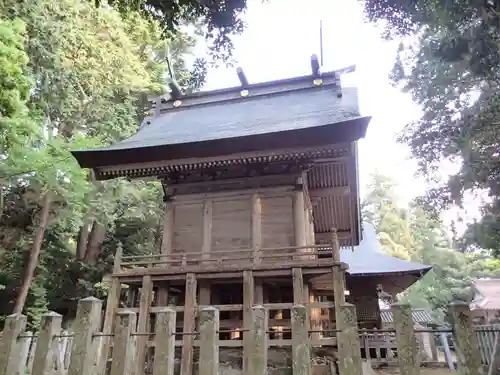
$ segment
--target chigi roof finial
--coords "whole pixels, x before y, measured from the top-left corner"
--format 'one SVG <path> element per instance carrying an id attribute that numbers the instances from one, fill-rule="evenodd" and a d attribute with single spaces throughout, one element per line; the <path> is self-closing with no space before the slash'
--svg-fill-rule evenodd
<path id="1" fill-rule="evenodd" d="M 242 87 L 242 88 L 246 88 L 249 84 L 249 83 L 244 72 L 242 67 L 239 67 L 236 69 L 239 80 Z"/>
<path id="2" fill-rule="evenodd" d="M 310 59 L 311 65 L 312 76 L 315 78 L 319 78 L 321 74 L 320 69 L 320 67 L 318 57 L 316 54 L 313 54 Z"/>
<path id="3" fill-rule="evenodd" d="M 242 90 L 240 92 L 240 96 L 245 97 L 249 95 L 249 91 L 247 88 L 249 85 L 249 83 L 243 70 L 243 68 L 239 67 L 236 69 Z"/>

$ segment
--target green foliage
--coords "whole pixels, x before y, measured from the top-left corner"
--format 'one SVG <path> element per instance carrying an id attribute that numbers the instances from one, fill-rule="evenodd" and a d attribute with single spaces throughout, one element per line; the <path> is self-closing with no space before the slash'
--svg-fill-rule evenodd
<path id="1" fill-rule="evenodd" d="M 30 89 L 33 85 L 32 80 L 24 74 L 24 70 L 28 62 L 28 57 L 24 50 L 24 43 L 25 25 L 21 20 L 17 19 L 10 21 L 0 19 L 0 157 L 4 158 L 6 152 L 9 148 L 24 142 L 27 136 L 31 135 L 33 130 L 32 123 L 27 116 L 26 100 L 28 99 Z M 3 178 L 1 168 L 0 170 L 0 180 Z"/>
<path id="2" fill-rule="evenodd" d="M 246 9 L 247 0 L 213 0 L 209 1 L 189 0 L 108 0 L 108 4 L 119 9 L 123 14 L 128 14 L 131 10 L 135 11 L 139 10 L 140 14 L 154 20 L 158 21 L 162 26 L 166 36 L 170 38 L 177 36 L 182 25 L 187 22 L 201 23 L 204 27 L 203 33 L 207 41 L 210 53 L 215 60 L 229 61 L 234 48 L 231 36 L 242 32 L 245 26 L 241 16 Z M 101 0 L 96 0 L 97 5 L 101 4 Z"/>
<path id="3" fill-rule="evenodd" d="M 0 134 L 0 269 L 0 317 L 10 314 L 23 286 L 29 286 L 28 295 L 23 305 L 32 325 L 37 325 L 41 313 L 49 309 L 64 313 L 69 319 L 75 312 L 77 300 L 90 295 L 105 297 L 106 289 L 101 279 L 111 271 L 114 254 L 119 243 L 123 244 L 125 254 L 151 253 L 159 248 L 163 210 L 161 186 L 156 182 L 130 182 L 122 179 L 102 182 L 94 181 L 88 171 L 82 170 L 69 152 L 74 149 L 93 147 L 118 141 L 134 133 L 149 109 L 147 95 L 163 93 L 167 85 L 169 65 L 185 91 L 195 91 L 203 85 L 206 72 L 206 62 L 196 59 L 194 68 L 187 66 L 185 57 L 194 48 L 195 38 L 183 32 L 176 32 L 175 38 L 167 39 L 160 23 L 144 17 L 142 12 L 119 13 L 108 6 L 97 7 L 82 0 L 63 0 L 55 3 L 47 0 L 38 0 L 31 2 L 3 2 L 0 16 L 10 20 L 0 22 L 0 101 L 1 105 Z M 27 266 L 32 260 L 36 266 L 32 281 L 28 282 Z M 45 223 L 41 212 L 48 209 L 49 217 Z M 36 241 L 35 232 L 43 233 L 41 241 Z"/>
<path id="4" fill-rule="evenodd" d="M 25 31 L 24 24 L 18 20 L 12 21 L 0 21 L 0 80 L 2 89 L 0 93 L 0 114 L 2 118 L 13 117 L 23 110 L 24 104 L 28 97 L 29 91 L 32 84 L 30 80 L 24 75 L 23 68 L 28 63 L 28 58 L 24 51 L 24 44 L 23 35 Z"/>
<path id="5" fill-rule="evenodd" d="M 435 318 L 442 322 L 445 318 L 448 305 L 454 301 L 470 301 L 472 280 L 476 278 L 500 276 L 500 261 L 487 258 L 481 255 L 463 253 L 453 248 L 452 242 L 443 224 L 427 213 L 426 209 L 416 202 L 412 202 L 409 208 L 399 206 L 397 202 L 396 187 L 393 181 L 386 176 L 375 173 L 368 187 L 368 193 L 363 203 L 363 218 L 376 226 L 378 238 L 383 249 L 393 256 L 400 258 L 433 266 L 432 270 L 400 296 L 401 300 L 412 304 L 413 306 L 427 308 L 435 314 Z"/>
<path id="6" fill-rule="evenodd" d="M 400 1 L 386 0 L 367 0 L 365 4 L 365 11 L 369 20 L 384 22 L 386 34 L 390 36 L 410 36 L 409 41 L 402 44 L 392 74 L 394 83 L 412 95 L 414 101 L 422 107 L 423 117 L 404 128 L 399 140 L 408 145 L 419 164 L 421 172 L 431 181 L 438 182 L 420 202 L 436 214 L 452 204 L 461 204 L 465 192 L 477 193 L 483 191 L 490 195 L 492 202 L 484 207 L 484 218 L 471 226 L 461 243 L 464 248 L 482 247 L 500 255 L 500 237 L 496 221 L 500 214 L 500 156 L 498 152 L 500 145 L 500 82 L 499 77 L 500 51 L 499 2 L 479 2 L 472 0 L 451 1 L 443 0 Z M 460 170 L 443 184 L 439 180 L 439 174 L 444 160 L 460 164 Z"/>

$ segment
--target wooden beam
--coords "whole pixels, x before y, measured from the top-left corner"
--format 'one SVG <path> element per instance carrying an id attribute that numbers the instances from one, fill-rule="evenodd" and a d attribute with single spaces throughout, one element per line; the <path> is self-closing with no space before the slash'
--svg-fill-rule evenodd
<path id="1" fill-rule="evenodd" d="M 195 326 L 196 293 L 197 287 L 197 281 L 194 273 L 188 273 L 186 276 L 185 297 L 184 316 L 183 332 L 194 332 Z M 191 333 L 183 336 L 182 342 L 181 361 L 181 368 L 180 375 L 191 375 L 193 370 L 193 355 L 194 337 Z"/>
<path id="2" fill-rule="evenodd" d="M 281 148 L 270 151 L 271 150 L 244 152 L 221 156 L 214 156 L 202 158 L 193 157 L 189 158 L 164 160 L 149 162 L 128 163 L 108 166 L 99 167 L 99 173 L 103 174 L 112 172 L 127 171 L 138 169 L 159 168 L 164 168 L 195 164 L 202 164 L 209 165 L 212 163 L 225 163 L 229 165 L 232 162 L 247 158 L 254 160 L 263 158 L 265 159 L 279 155 L 316 154 L 320 153 L 329 154 L 334 150 L 337 152 L 346 147 L 346 143 L 338 143 L 313 147 L 303 147 Z M 345 155 L 333 158 L 327 157 L 330 161 L 345 161 L 350 155 Z M 317 160 L 321 160 L 318 156 Z"/>
<path id="3" fill-rule="evenodd" d="M 122 283 L 139 283 L 144 275 L 151 275 L 154 281 L 169 280 L 185 280 L 185 273 L 199 272 L 199 279 L 221 279 L 242 278 L 241 266 L 230 266 L 226 267 L 222 266 L 216 266 L 206 267 L 194 265 L 192 266 L 167 267 L 161 268 L 157 267 L 149 269 L 143 268 L 139 268 L 113 275 L 119 277 Z M 334 262 L 329 258 L 297 261 L 278 262 L 270 264 L 263 263 L 257 266 L 250 266 L 256 277 L 264 277 L 287 276 L 291 275 L 291 268 L 301 266 L 303 274 L 314 274 L 318 275 L 330 273 Z M 324 245 L 329 247 L 329 244 Z"/>
<path id="4" fill-rule="evenodd" d="M 257 176 L 249 178 L 247 177 L 235 178 L 228 180 L 221 180 L 185 183 L 181 183 L 173 185 L 174 192 L 179 195 L 186 194 L 195 194 L 199 192 L 215 192 L 227 190 L 237 190 L 253 188 L 271 187 L 283 185 L 293 185 L 296 176 L 287 174 L 277 175 Z"/>
<path id="5" fill-rule="evenodd" d="M 318 204 L 321 198 L 332 197 L 348 197 L 350 194 L 350 186 L 338 186 L 336 187 L 331 187 L 321 188 L 309 189 L 309 193 L 312 205 L 314 206 Z"/>
<path id="6" fill-rule="evenodd" d="M 243 189 L 238 191 L 230 191 L 210 192 L 202 194 L 192 194 L 176 195 L 173 199 L 173 205 L 184 204 L 202 203 L 207 199 L 211 199 L 214 201 L 219 201 L 224 202 L 231 199 L 242 199 L 246 196 L 249 197 L 254 194 L 258 194 L 262 197 L 275 197 L 278 192 L 286 196 L 287 193 L 292 194 L 293 188 L 292 184 L 288 186 L 267 187 Z"/>
<path id="7" fill-rule="evenodd" d="M 320 233 L 315 233 L 315 240 L 318 242 L 325 243 L 326 245 L 330 245 L 332 236 L 332 232 L 322 232 Z M 350 232 L 348 229 L 347 231 L 337 232 L 337 236 L 338 240 L 346 240 L 350 239 Z"/>

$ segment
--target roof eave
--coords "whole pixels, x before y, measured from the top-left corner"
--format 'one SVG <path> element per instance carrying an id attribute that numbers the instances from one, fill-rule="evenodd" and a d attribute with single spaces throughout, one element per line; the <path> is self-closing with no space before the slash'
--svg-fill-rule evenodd
<path id="1" fill-rule="evenodd" d="M 350 273 L 348 268 L 347 272 L 349 275 L 354 276 L 364 277 L 375 276 L 417 276 L 420 278 L 424 276 L 434 267 L 431 266 L 425 266 L 420 269 L 404 270 L 398 271 L 376 272 L 372 272 L 362 273 L 364 272 L 356 273 Z"/>
<path id="2" fill-rule="evenodd" d="M 82 168 L 96 168 L 121 164 L 149 162 L 164 160 L 169 160 L 220 156 L 245 152 L 261 151 L 268 149 L 318 146 L 334 142 L 339 143 L 356 141 L 365 137 L 368 124 L 372 117 L 359 117 L 348 121 L 307 128 L 297 129 L 246 136 L 196 142 L 137 148 L 119 149 L 107 149 L 73 150 L 72 154 Z"/>

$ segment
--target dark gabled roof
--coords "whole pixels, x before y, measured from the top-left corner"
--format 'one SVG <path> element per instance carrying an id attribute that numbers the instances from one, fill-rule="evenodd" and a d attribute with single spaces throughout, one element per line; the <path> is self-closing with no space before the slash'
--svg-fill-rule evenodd
<path id="1" fill-rule="evenodd" d="M 294 131 L 299 132 L 295 138 L 310 143 L 321 141 L 325 143 L 334 143 L 354 141 L 364 137 L 369 119 L 360 117 L 356 88 L 340 88 L 338 76 L 332 72 L 322 74 L 323 83 L 319 86 L 313 84 L 313 76 L 308 76 L 247 86 L 248 96 L 244 97 L 240 95 L 242 88 L 238 87 L 193 95 L 180 99 L 181 104 L 175 108 L 173 100 L 162 104 L 158 115 L 146 119 L 136 134 L 125 140 L 110 146 L 87 150 L 75 150 L 73 154 L 82 167 L 90 168 L 110 165 L 153 161 L 161 155 L 163 160 L 193 157 L 207 157 L 210 152 L 214 156 L 232 152 L 223 141 L 242 150 L 256 151 L 260 147 L 265 147 L 283 136 L 290 137 Z"/>
<path id="2" fill-rule="evenodd" d="M 341 261 L 349 265 L 348 273 L 352 275 L 363 276 L 390 274 L 414 274 L 420 276 L 425 275 L 432 267 L 430 266 L 398 259 L 383 252 L 377 239 L 374 226 L 370 223 L 364 222 L 362 226 L 362 239 L 359 245 L 354 247 L 354 251 L 350 248 L 341 248 Z"/>
<path id="3" fill-rule="evenodd" d="M 171 110 L 157 117 L 149 118 L 150 123 L 144 126 L 133 136 L 106 149 L 123 149 L 143 147 L 151 147 L 169 144 L 179 144 L 245 136 L 322 126 L 354 119 L 359 117 L 356 88 L 343 88 L 343 98 L 336 98 L 336 87 L 326 87 L 271 95 L 262 95 L 255 98 L 247 98 L 221 103 L 215 103 Z"/>

